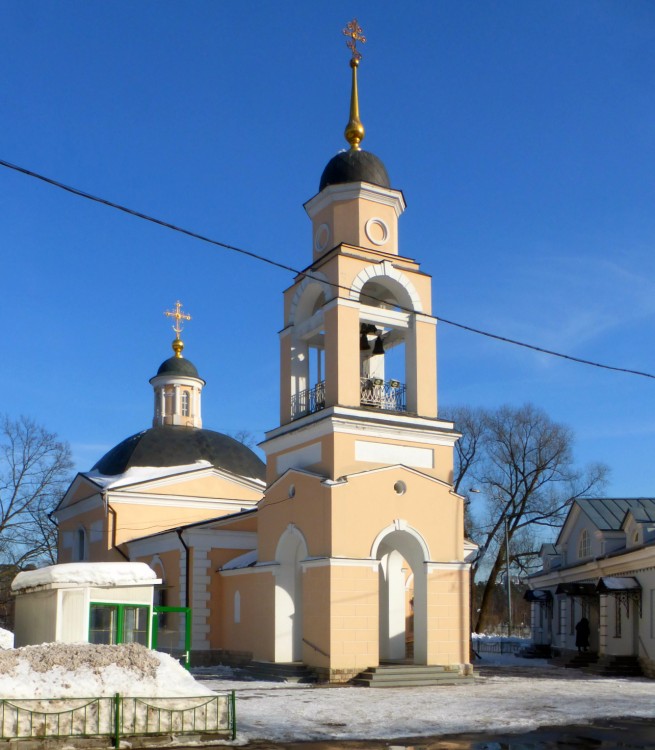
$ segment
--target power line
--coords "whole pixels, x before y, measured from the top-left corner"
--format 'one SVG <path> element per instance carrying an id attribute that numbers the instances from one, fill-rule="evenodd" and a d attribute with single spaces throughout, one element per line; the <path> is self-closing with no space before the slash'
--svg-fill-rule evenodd
<path id="1" fill-rule="evenodd" d="M 315 276 L 310 272 L 300 270 L 257 253 L 225 243 L 194 231 L 176 225 L 84 191 L 25 168 L 0 159 L 0 166 L 18 172 L 75 195 L 106 206 L 190 237 L 254 259 L 300 276 L 313 278 L 336 289 L 351 291 L 349 287 L 324 280 Z M 439 322 L 488 338 L 551 356 L 585 365 L 616 372 L 648 378 L 655 379 L 655 374 L 637 370 L 610 365 L 569 355 L 453 321 L 439 316 L 435 316 Z M 413 314 L 411 309 L 398 305 L 399 310 Z"/>

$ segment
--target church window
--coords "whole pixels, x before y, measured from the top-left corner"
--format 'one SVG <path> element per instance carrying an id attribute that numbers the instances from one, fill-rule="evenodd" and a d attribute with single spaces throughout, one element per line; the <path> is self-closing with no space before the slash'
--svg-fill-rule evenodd
<path id="1" fill-rule="evenodd" d="M 578 557 L 581 559 L 591 556 L 591 542 L 589 533 L 587 529 L 583 529 L 580 535 L 578 549 Z"/>
<path id="2" fill-rule="evenodd" d="M 241 620 L 240 605 L 240 592 L 236 590 L 234 597 L 234 622 L 238 624 Z"/>
<path id="3" fill-rule="evenodd" d="M 190 416 L 190 395 L 188 391 L 183 391 L 182 394 L 181 402 L 182 416 Z"/>
<path id="4" fill-rule="evenodd" d="M 405 482 L 401 481 L 397 481 L 394 485 L 394 492 L 399 495 L 401 495 L 405 494 L 407 488 Z"/>
<path id="5" fill-rule="evenodd" d="M 75 561 L 82 561 L 86 560 L 88 555 L 86 530 L 82 527 L 79 527 L 76 533 L 75 548 Z"/>

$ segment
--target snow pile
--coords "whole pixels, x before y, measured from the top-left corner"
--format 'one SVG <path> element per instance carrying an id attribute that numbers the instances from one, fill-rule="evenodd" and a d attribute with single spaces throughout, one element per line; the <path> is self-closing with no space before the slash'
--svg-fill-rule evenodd
<path id="1" fill-rule="evenodd" d="M 11 587 L 12 591 L 18 591 L 39 586 L 51 584 L 66 584 L 104 586 L 153 585 L 159 582 L 155 573 L 146 563 L 132 562 L 107 562 L 101 563 L 80 562 L 53 565 L 34 570 L 20 572 L 13 581 Z"/>
<path id="2" fill-rule="evenodd" d="M 48 643 L 0 652 L 0 698 L 32 698 L 107 697 L 117 693 L 132 697 L 167 697 L 208 695 L 211 691 L 201 685 L 175 660 L 166 654 L 150 650 L 138 644 L 114 646 L 83 644 Z"/>
<path id="3" fill-rule="evenodd" d="M 14 644 L 14 634 L 10 631 L 0 628 L 0 649 L 12 649 Z"/>

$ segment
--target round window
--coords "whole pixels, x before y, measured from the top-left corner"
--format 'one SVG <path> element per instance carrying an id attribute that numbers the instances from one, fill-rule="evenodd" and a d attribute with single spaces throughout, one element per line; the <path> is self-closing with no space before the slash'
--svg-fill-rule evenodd
<path id="1" fill-rule="evenodd" d="M 394 490 L 396 494 L 401 495 L 405 494 L 407 487 L 406 489 L 406 484 L 402 481 L 397 481 L 394 485 Z"/>

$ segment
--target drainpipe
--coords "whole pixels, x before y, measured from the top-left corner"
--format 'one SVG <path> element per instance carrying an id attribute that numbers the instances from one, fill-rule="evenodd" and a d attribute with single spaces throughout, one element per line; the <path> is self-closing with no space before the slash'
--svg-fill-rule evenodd
<path id="1" fill-rule="evenodd" d="M 116 550 L 125 560 L 129 562 L 130 560 L 129 556 L 124 553 L 116 544 L 117 534 L 117 514 L 114 508 L 109 504 L 107 495 L 103 492 L 103 498 L 108 512 L 112 514 L 113 518 L 112 529 L 112 548 Z"/>
<path id="2" fill-rule="evenodd" d="M 181 543 L 185 551 L 185 572 L 186 576 L 185 587 L 185 607 L 190 607 L 190 581 L 191 565 L 189 548 L 182 536 L 183 528 L 177 528 L 176 532 Z"/>

